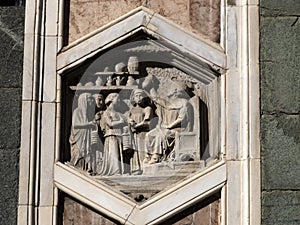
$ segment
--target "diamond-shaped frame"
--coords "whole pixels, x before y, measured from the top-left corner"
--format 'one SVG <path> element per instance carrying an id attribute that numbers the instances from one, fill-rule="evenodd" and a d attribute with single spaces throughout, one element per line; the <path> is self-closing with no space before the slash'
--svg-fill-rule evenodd
<path id="1" fill-rule="evenodd" d="M 96 210 L 105 214 L 110 217 L 119 221 L 125 224 L 156 224 L 181 211 L 201 200 L 219 191 L 224 185 L 226 181 L 226 165 L 223 161 L 198 174 L 196 174 L 166 191 L 161 192 L 154 197 L 142 204 L 135 203 L 120 193 L 113 190 L 108 186 L 100 183 L 87 176 L 84 175 L 61 163 L 56 163 L 54 170 L 54 180 L 55 184 L 59 189 L 88 205 Z"/>

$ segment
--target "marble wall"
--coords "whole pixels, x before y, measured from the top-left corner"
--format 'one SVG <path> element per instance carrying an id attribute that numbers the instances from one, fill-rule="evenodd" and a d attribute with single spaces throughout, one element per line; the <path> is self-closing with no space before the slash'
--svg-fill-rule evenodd
<path id="1" fill-rule="evenodd" d="M 219 194 L 216 194 L 196 205 L 185 210 L 177 215 L 160 224 L 163 225 L 168 225 L 172 224 L 177 225 L 216 225 L 220 224 L 221 217 L 220 202 Z M 61 213 L 60 222 L 63 225 L 79 225 L 83 224 L 96 225 L 100 224 L 103 225 L 111 225 L 120 224 L 116 221 L 114 221 L 92 210 L 86 206 L 67 196 L 63 196 L 63 201 L 64 209 Z"/>
<path id="2" fill-rule="evenodd" d="M 260 77 L 261 99 L 261 144 L 262 166 L 262 225 L 281 224 L 295 225 L 300 223 L 300 181 L 299 177 L 300 171 L 300 84 L 299 68 L 300 62 L 300 24 L 299 20 L 300 14 L 300 1 L 294 0 L 281 1 L 279 0 L 260 0 L 260 68 L 261 72 Z"/>
<path id="3" fill-rule="evenodd" d="M 10 7 L 0 7 L 0 92 L 0 146 L 0 224 L 16 224 L 17 218 L 18 191 L 19 161 L 21 134 L 20 136 L 21 121 L 22 80 L 23 52 L 24 12 L 24 8 L 12 6 Z"/>
<path id="4" fill-rule="evenodd" d="M 220 0 L 139 0 L 70 0 L 69 25 L 69 43 L 70 43 L 119 17 L 140 6 L 144 6 L 157 13 L 169 19 L 184 28 L 196 34 L 200 34 L 209 39 L 216 42 L 219 42 L 220 36 Z"/>

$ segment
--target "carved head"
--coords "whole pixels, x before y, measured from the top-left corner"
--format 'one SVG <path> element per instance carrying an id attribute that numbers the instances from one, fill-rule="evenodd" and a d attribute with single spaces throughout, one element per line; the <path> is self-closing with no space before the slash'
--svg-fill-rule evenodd
<path id="1" fill-rule="evenodd" d="M 188 96 L 188 94 L 186 92 L 187 87 L 186 84 L 185 84 L 181 82 L 174 82 L 174 86 L 173 84 L 172 86 L 169 90 L 169 92 L 168 97 L 179 98 L 187 98 Z"/>
<path id="2" fill-rule="evenodd" d="M 134 90 L 133 90 L 131 94 L 130 101 L 132 105 L 141 104 L 143 104 L 143 100 L 147 97 L 148 97 L 148 96 L 144 90 L 140 89 L 136 89 Z"/>
<path id="3" fill-rule="evenodd" d="M 133 73 L 138 71 L 139 61 L 138 63 L 138 58 L 135 56 L 131 56 L 130 58 L 129 56 L 128 63 L 128 67 L 127 65 L 128 71 L 129 73 Z"/>
<path id="4" fill-rule="evenodd" d="M 118 73 L 122 72 L 126 72 L 126 68 L 127 69 L 125 64 L 122 62 L 121 62 L 115 65 L 115 72 L 119 72 Z"/>
<path id="5" fill-rule="evenodd" d="M 119 94 L 117 93 L 111 93 L 106 97 L 105 101 L 105 105 L 108 106 L 112 104 L 112 103 L 115 104 L 118 102 L 119 98 Z"/>
<path id="6" fill-rule="evenodd" d="M 102 109 L 106 108 L 105 107 L 104 96 L 101 94 L 96 94 L 92 95 L 94 96 L 97 108 Z"/>
<path id="7" fill-rule="evenodd" d="M 83 116 L 89 119 L 94 117 L 94 112 L 95 102 L 94 97 L 90 94 L 92 93 L 81 93 L 78 99 L 78 109 L 81 111 L 82 115 Z"/>
<path id="8" fill-rule="evenodd" d="M 94 100 L 93 96 L 89 93 L 84 93 L 80 94 L 80 95 L 78 99 L 78 107 L 81 108 L 88 108 L 92 106 L 94 106 L 95 101 Z"/>

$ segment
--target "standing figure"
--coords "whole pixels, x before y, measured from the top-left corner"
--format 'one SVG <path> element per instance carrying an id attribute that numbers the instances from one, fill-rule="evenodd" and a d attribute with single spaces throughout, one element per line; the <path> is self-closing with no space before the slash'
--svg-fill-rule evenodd
<path id="1" fill-rule="evenodd" d="M 104 152 L 102 168 L 100 172 L 101 175 L 109 176 L 114 175 L 119 175 L 124 172 L 123 157 L 123 131 L 127 124 L 126 119 L 123 114 L 118 111 L 118 106 L 120 101 L 119 98 L 119 94 L 115 93 L 110 93 L 105 100 L 105 102 L 107 109 L 103 114 L 104 136 L 105 139 L 104 144 Z"/>
<path id="2" fill-rule="evenodd" d="M 156 113 L 159 118 L 156 128 L 147 133 L 146 137 L 147 155 L 144 163 L 152 164 L 160 161 L 166 159 L 174 147 L 175 141 L 175 136 L 176 132 L 190 131 L 192 127 L 191 126 L 191 120 L 192 108 L 187 99 L 183 98 L 184 89 L 179 87 L 175 88 L 174 92 L 170 95 L 168 100 L 159 98 L 154 98 L 153 100 L 156 106 Z"/>
<path id="3" fill-rule="evenodd" d="M 97 129 L 93 130 L 92 131 L 92 149 L 94 154 L 93 155 L 93 168 L 94 174 L 98 173 L 102 166 L 103 157 L 104 145 L 103 147 L 104 139 L 104 135 L 103 114 L 105 110 L 105 99 L 103 95 L 101 94 L 94 94 L 95 102 L 96 102 L 96 106 L 95 113 L 96 111 L 95 117 L 95 121 L 97 125 Z"/>
<path id="4" fill-rule="evenodd" d="M 150 122 L 153 117 L 153 110 L 150 105 L 150 100 L 144 90 L 137 89 L 132 91 L 131 97 L 130 101 L 133 106 L 129 113 L 129 124 L 134 135 L 134 143 L 135 143 L 133 155 L 131 162 L 131 168 L 132 174 L 141 174 L 141 161 L 143 161 L 145 157 L 146 153 L 145 135 L 149 130 Z"/>
<path id="5" fill-rule="evenodd" d="M 92 172 L 92 144 L 91 131 L 97 127 L 94 118 L 95 102 L 93 96 L 89 93 L 82 93 L 78 99 L 78 104 L 77 108 L 73 111 L 71 132 L 69 140 L 71 149 L 71 158 L 70 163 L 75 166 L 89 172 Z"/>

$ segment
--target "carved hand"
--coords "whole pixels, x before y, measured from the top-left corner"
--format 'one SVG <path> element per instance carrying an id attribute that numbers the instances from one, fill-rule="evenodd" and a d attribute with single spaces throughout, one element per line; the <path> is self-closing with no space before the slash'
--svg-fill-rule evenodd
<path id="1" fill-rule="evenodd" d="M 136 122 L 134 120 L 130 119 L 129 120 L 129 124 L 131 127 L 135 127 L 136 126 Z"/>
<path id="2" fill-rule="evenodd" d="M 88 128 L 95 129 L 97 129 L 97 124 L 94 120 L 88 123 Z"/>

